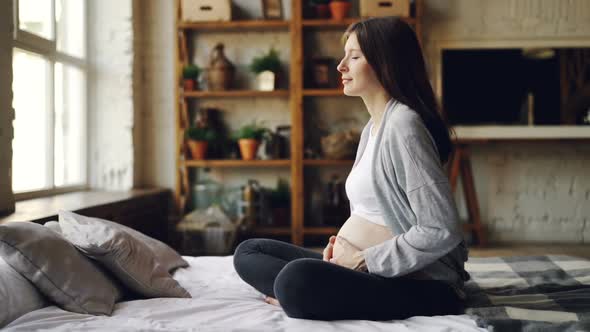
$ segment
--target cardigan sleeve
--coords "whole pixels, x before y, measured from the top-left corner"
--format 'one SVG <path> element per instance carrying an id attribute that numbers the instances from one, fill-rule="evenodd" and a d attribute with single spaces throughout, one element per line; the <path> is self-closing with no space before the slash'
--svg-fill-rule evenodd
<path id="1" fill-rule="evenodd" d="M 383 171 L 376 174 L 376 194 L 382 198 L 382 205 L 388 206 L 388 211 L 383 211 L 386 218 L 396 218 L 390 211 L 397 209 L 410 219 L 414 219 L 413 225 L 400 234 L 396 234 L 393 238 L 378 245 L 368 248 L 363 251 L 369 272 L 386 277 L 400 276 L 419 270 L 441 258 L 457 246 L 462 240 L 462 234 L 456 207 L 447 177 L 442 167 L 433 141 L 424 125 L 413 126 L 410 134 L 405 133 L 392 135 L 384 141 L 380 159 Z M 394 187 L 402 188 L 400 192 L 396 194 Z"/>

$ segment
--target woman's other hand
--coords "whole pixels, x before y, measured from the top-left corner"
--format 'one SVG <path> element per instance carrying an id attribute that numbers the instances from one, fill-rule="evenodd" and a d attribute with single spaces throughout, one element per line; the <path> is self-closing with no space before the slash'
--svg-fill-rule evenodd
<path id="1" fill-rule="evenodd" d="M 280 304 L 277 299 L 274 298 L 269 296 L 265 296 L 265 302 L 269 304 L 276 305 L 274 306 L 279 306 L 280 308 Z"/>
<path id="2" fill-rule="evenodd" d="M 336 236 L 332 236 L 329 238 L 329 242 L 323 251 L 323 260 L 329 262 L 333 257 L 333 252 L 334 244 L 336 240 Z"/>
<path id="3" fill-rule="evenodd" d="M 339 235 L 336 239 L 338 242 L 338 244 L 341 248 L 341 254 L 338 255 L 338 257 L 333 257 L 328 260 L 332 263 L 346 267 L 354 270 L 363 271 L 368 271 L 364 257 L 362 251 L 357 247 L 352 244 L 344 238 Z"/>

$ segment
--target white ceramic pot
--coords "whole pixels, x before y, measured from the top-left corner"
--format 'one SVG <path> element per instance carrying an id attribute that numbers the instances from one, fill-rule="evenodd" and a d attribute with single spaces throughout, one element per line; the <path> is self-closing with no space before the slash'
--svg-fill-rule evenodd
<path id="1" fill-rule="evenodd" d="M 264 71 L 256 75 L 256 89 L 262 91 L 271 91 L 275 90 L 276 74 L 270 71 Z"/>

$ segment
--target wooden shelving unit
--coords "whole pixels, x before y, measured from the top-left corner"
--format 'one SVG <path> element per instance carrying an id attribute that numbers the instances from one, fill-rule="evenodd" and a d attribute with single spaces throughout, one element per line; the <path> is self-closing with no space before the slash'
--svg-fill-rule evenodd
<path id="1" fill-rule="evenodd" d="M 338 227 L 313 227 L 304 225 L 304 203 L 305 199 L 304 176 L 304 167 L 352 167 L 353 160 L 343 160 L 303 159 L 304 143 L 304 98 L 338 97 L 344 96 L 341 89 L 304 89 L 303 65 L 305 56 L 304 33 L 308 30 L 314 31 L 339 29 L 343 31 L 349 25 L 360 18 L 351 18 L 339 21 L 330 19 L 303 19 L 303 0 L 291 0 L 291 17 L 289 21 L 281 20 L 249 20 L 225 22 L 209 22 L 189 23 L 180 21 L 181 13 L 180 0 L 176 0 L 177 15 L 175 25 L 177 32 L 175 53 L 176 79 L 175 93 L 177 102 L 175 117 L 176 121 L 176 180 L 175 197 L 180 213 L 183 213 L 189 190 L 188 172 L 189 168 L 263 168 L 290 167 L 291 183 L 291 225 L 278 227 L 260 227 L 252 229 L 249 233 L 258 236 L 290 236 L 292 244 L 303 245 L 304 235 L 317 236 L 326 236 L 338 233 Z M 184 132 L 188 123 L 188 115 L 187 104 L 190 99 L 215 98 L 245 98 L 289 98 L 289 106 L 291 118 L 291 137 L 290 146 L 291 156 L 289 160 L 257 160 L 253 161 L 231 160 L 185 160 Z M 183 67 L 189 63 L 187 47 L 189 34 L 220 31 L 289 31 L 290 51 L 289 90 L 263 91 L 236 90 L 228 91 L 199 91 L 183 92 L 180 86 L 180 79 Z M 416 0 L 416 17 L 403 18 L 413 25 L 420 37 L 422 29 L 421 23 L 423 0 Z"/>
<path id="2" fill-rule="evenodd" d="M 320 227 L 306 226 L 304 230 L 304 234 L 307 235 L 336 235 L 339 229 L 339 227 Z"/>
<path id="3" fill-rule="evenodd" d="M 183 95 L 186 98 L 208 98 L 231 97 L 289 97 L 290 94 L 288 90 L 261 91 L 253 90 L 230 90 L 226 91 L 194 91 L 184 92 Z"/>
<path id="4" fill-rule="evenodd" d="M 233 168 L 250 167 L 289 167 L 292 161 L 288 160 L 254 160 L 250 161 L 238 160 L 188 160 L 184 162 L 186 167 L 202 167 L 206 168 L 217 167 Z"/>
<path id="5" fill-rule="evenodd" d="M 344 96 L 343 91 L 340 89 L 304 89 L 303 91 L 303 95 L 306 96 Z"/>
<path id="6" fill-rule="evenodd" d="M 256 228 L 246 232 L 250 233 L 249 234 L 257 236 L 287 236 L 291 234 L 291 228 L 289 227 L 258 227 Z"/>
<path id="7" fill-rule="evenodd" d="M 287 21 L 283 20 L 245 20 L 241 21 L 220 22 L 180 22 L 176 25 L 179 29 L 188 30 L 211 31 L 236 30 L 246 29 L 251 30 L 263 30 L 278 29 L 287 30 L 291 24 Z"/>
<path id="8" fill-rule="evenodd" d="M 320 159 L 307 159 L 303 161 L 304 165 L 309 166 L 348 166 L 352 167 L 354 160 L 340 160 Z"/>
<path id="9" fill-rule="evenodd" d="M 339 28 L 345 28 L 351 24 L 358 21 L 360 18 L 348 18 L 343 20 L 325 19 L 306 19 L 302 21 L 302 26 L 308 28 L 306 27 L 321 28 L 332 28 L 330 27 Z M 416 19 L 412 18 L 401 18 L 410 24 L 416 24 Z"/>

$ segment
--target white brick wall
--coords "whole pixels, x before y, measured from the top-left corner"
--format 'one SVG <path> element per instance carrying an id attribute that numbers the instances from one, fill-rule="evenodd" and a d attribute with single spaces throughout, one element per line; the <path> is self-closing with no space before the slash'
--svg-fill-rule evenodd
<path id="1" fill-rule="evenodd" d="M 89 112 L 89 132 L 90 146 L 89 163 L 90 185 L 94 188 L 120 190 L 133 188 L 134 172 L 134 148 L 133 141 L 134 119 L 133 88 L 133 45 L 132 0 L 107 0 L 105 1 L 89 1 L 89 55 L 90 67 Z"/>
<path id="2" fill-rule="evenodd" d="M 142 106 L 137 108 L 138 121 L 136 125 L 141 123 L 142 131 L 137 133 L 136 140 L 141 142 L 141 146 L 137 147 L 141 157 L 141 184 L 157 186 L 173 189 L 175 185 L 175 147 L 174 58 L 175 36 L 174 1 L 162 0 L 141 1 L 141 6 L 136 6 L 134 16 L 138 18 L 134 23 L 139 34 L 136 46 L 142 54 L 136 59 L 141 62 L 138 66 L 139 70 L 135 76 L 135 84 L 141 87 L 141 92 L 135 92 L 142 101 Z"/>
<path id="3" fill-rule="evenodd" d="M 12 14 L 12 1 L 0 1 L 0 74 L 0 105 L 0 213 L 14 210 L 14 200 L 12 194 L 12 182 L 10 173 L 12 158 L 12 140 L 13 136 L 12 123 L 14 116 L 14 112 L 12 108 Z"/>

